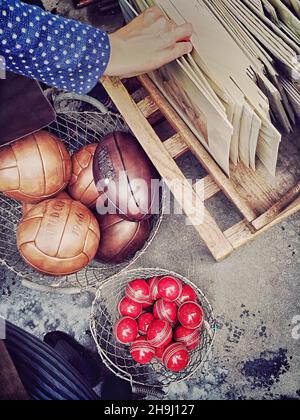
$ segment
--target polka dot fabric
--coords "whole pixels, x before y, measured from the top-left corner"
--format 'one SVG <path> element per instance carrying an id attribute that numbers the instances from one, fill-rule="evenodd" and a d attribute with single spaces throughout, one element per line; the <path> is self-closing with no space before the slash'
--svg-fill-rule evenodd
<path id="1" fill-rule="evenodd" d="M 85 94 L 92 90 L 106 69 L 110 56 L 110 45 L 107 33 L 85 24 L 52 15 L 38 7 L 25 4 L 17 0 L 0 0 L 0 54 L 5 58 L 7 70 L 38 80 L 52 86 L 71 92 Z"/>

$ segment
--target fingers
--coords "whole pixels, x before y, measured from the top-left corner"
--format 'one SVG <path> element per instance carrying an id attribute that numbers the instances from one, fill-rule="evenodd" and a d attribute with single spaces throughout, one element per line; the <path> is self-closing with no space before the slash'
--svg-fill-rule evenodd
<path id="1" fill-rule="evenodd" d="M 178 25 L 173 21 L 167 18 L 164 14 L 159 8 L 155 6 L 148 9 L 143 13 L 144 17 L 144 25 L 143 32 L 153 36 L 157 35 L 159 38 L 157 45 L 158 49 L 165 49 L 174 46 L 177 42 L 182 41 L 189 41 L 193 33 L 193 26 L 189 23 Z"/>
<path id="2" fill-rule="evenodd" d="M 190 40 L 193 34 L 193 28 L 192 24 L 188 23 L 181 25 L 176 28 L 175 33 L 176 38 L 176 42 L 186 40 Z"/>
<path id="3" fill-rule="evenodd" d="M 150 24 L 158 20 L 159 18 L 164 17 L 164 15 L 162 11 L 156 6 L 149 8 L 143 13 L 145 21 L 145 23 Z"/>
<path id="4" fill-rule="evenodd" d="M 172 47 L 162 52 L 162 59 L 163 63 L 162 65 L 169 63 L 183 56 L 192 52 L 193 48 L 193 46 L 191 42 L 178 42 Z"/>
<path id="5" fill-rule="evenodd" d="M 191 24 L 185 24 L 178 26 L 174 24 L 173 28 L 171 30 L 160 36 L 160 47 L 162 48 L 166 48 L 171 47 L 178 42 L 183 41 L 189 41 L 193 33 L 193 28 Z"/>

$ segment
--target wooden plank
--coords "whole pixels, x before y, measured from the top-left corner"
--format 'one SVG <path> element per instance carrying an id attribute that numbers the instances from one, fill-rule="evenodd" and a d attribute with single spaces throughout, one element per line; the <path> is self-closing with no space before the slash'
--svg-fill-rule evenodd
<path id="1" fill-rule="evenodd" d="M 261 229 L 270 223 L 287 207 L 299 196 L 300 192 L 300 182 L 282 198 L 272 207 L 265 213 L 251 223 L 253 227 L 257 230 Z"/>
<path id="2" fill-rule="evenodd" d="M 260 162 L 255 172 L 252 168 L 247 168 L 242 162 L 237 166 L 232 165 L 231 172 L 231 179 L 234 184 L 237 185 L 237 190 L 240 196 L 243 197 L 248 198 L 251 203 L 252 208 L 257 216 L 254 220 L 266 211 L 280 199 L 280 196 L 272 184 L 272 182 L 267 182 L 268 175 L 263 165 Z"/>
<path id="3" fill-rule="evenodd" d="M 140 81 L 150 94 L 152 98 L 166 118 L 173 127 L 181 136 L 191 151 L 195 155 L 202 165 L 211 175 L 215 181 L 223 191 L 226 196 L 232 201 L 243 215 L 249 222 L 255 220 L 259 215 L 252 208 L 248 201 L 242 198 L 238 192 L 234 184 L 226 176 L 210 155 L 200 143 L 187 126 L 177 114 L 151 81 L 148 76 L 144 75 L 140 77 Z"/>
<path id="4" fill-rule="evenodd" d="M 204 178 L 204 199 L 207 200 L 211 199 L 212 198 L 221 191 L 221 190 L 210 175 L 209 175 Z M 197 182 L 203 182 L 201 181 L 203 180 L 199 181 Z"/>
<path id="5" fill-rule="evenodd" d="M 163 144 L 171 156 L 175 159 L 177 159 L 186 153 L 189 149 L 188 147 L 182 138 L 179 134 L 175 134 L 175 135 L 164 142 Z"/>
<path id="6" fill-rule="evenodd" d="M 300 210 L 300 197 L 299 197 L 291 204 L 280 214 L 271 222 L 258 231 L 252 232 L 248 222 L 244 220 L 224 232 L 224 234 L 230 242 L 235 250 L 256 239 L 260 235 L 264 233 L 276 225 L 282 222 Z"/>
<path id="7" fill-rule="evenodd" d="M 140 102 L 143 99 L 147 96 L 148 96 L 148 94 L 144 87 L 140 87 L 139 89 L 132 94 L 131 95 L 131 96 L 136 103 Z"/>
<path id="8" fill-rule="evenodd" d="M 135 135 L 171 191 L 176 199 L 182 206 L 185 213 L 217 261 L 221 261 L 231 254 L 233 249 L 229 241 L 225 237 L 214 219 L 209 212 L 203 205 L 204 203 L 194 190 L 170 155 L 153 129 L 130 96 L 120 79 L 103 77 L 102 83 L 132 131 Z M 202 207 L 202 214 L 196 213 L 194 208 L 198 209 Z"/>
<path id="9" fill-rule="evenodd" d="M 235 167 L 232 164 L 231 171 L 231 180 L 235 185 L 237 190 L 241 197 L 248 200 L 258 217 L 265 213 L 287 194 L 291 190 L 295 187 L 299 181 L 300 165 L 299 146 L 300 126 L 295 128 L 294 133 L 284 137 L 280 149 L 276 175 L 275 178 L 269 175 L 262 164 L 257 163 L 256 172 L 242 164 Z"/>
<path id="10" fill-rule="evenodd" d="M 147 96 L 147 97 L 140 101 L 139 101 L 137 105 L 142 112 L 146 119 L 147 119 L 159 109 L 157 105 L 152 99 L 150 96 Z"/>
<path id="11" fill-rule="evenodd" d="M 238 223 L 230 228 L 226 231 L 225 230 L 224 234 L 228 239 L 232 245 L 235 250 L 243 246 L 249 242 L 255 239 L 261 232 L 254 233 L 250 230 L 248 221 L 244 219 L 244 220 Z"/>
<path id="12" fill-rule="evenodd" d="M 203 190 L 201 189 L 204 189 L 204 199 L 206 201 L 212 198 L 221 191 L 219 187 L 215 182 L 210 175 L 207 175 L 207 176 L 200 180 L 195 183 L 194 187 L 197 193 L 198 191 L 202 192 Z"/>

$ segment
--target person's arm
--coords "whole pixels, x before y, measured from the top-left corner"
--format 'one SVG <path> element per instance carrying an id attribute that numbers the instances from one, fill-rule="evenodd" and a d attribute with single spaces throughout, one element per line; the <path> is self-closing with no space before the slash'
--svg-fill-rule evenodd
<path id="1" fill-rule="evenodd" d="M 192 34 L 192 27 L 189 23 L 179 26 L 165 17 L 157 7 L 151 8 L 123 28 L 113 34 L 109 35 L 105 32 L 85 24 L 52 15 L 35 6 L 26 5 L 18 0 L 0 0 L 0 55 L 4 56 L 8 70 L 27 76 L 58 88 L 83 94 L 91 91 L 103 74 L 110 76 L 130 77 L 148 72 L 156 69 L 191 51 L 193 46 L 189 40 Z"/>
<path id="2" fill-rule="evenodd" d="M 110 43 L 107 33 L 88 25 L 75 21 L 52 15 L 38 7 L 25 4 L 18 0 L 0 0 L 0 54 L 4 57 L 7 70 L 32 78 L 61 89 L 82 94 L 89 92 L 96 84 L 106 69 L 110 56 Z"/>

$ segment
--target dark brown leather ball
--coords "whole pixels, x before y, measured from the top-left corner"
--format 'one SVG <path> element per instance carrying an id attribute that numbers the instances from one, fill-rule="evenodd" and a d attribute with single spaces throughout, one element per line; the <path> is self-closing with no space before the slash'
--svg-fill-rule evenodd
<path id="1" fill-rule="evenodd" d="M 99 248 L 95 258 L 100 262 L 105 263 L 116 263 L 118 264 L 126 261 L 133 257 L 138 251 L 142 249 L 146 241 L 148 240 L 151 233 L 151 223 L 149 219 L 138 222 L 134 222 L 126 220 L 117 215 L 106 215 L 104 216 L 98 216 L 98 221 L 100 225 L 101 233 L 101 239 Z"/>
<path id="2" fill-rule="evenodd" d="M 159 189 L 156 182 L 154 189 L 151 181 L 159 179 L 157 171 L 135 137 L 127 133 L 115 132 L 108 135 L 101 140 L 98 146 L 94 157 L 93 166 L 94 179 L 99 191 L 102 191 L 107 198 L 109 203 L 117 212 L 121 217 L 131 221 L 140 221 L 151 217 L 152 209 L 155 200 L 158 196 Z"/>

